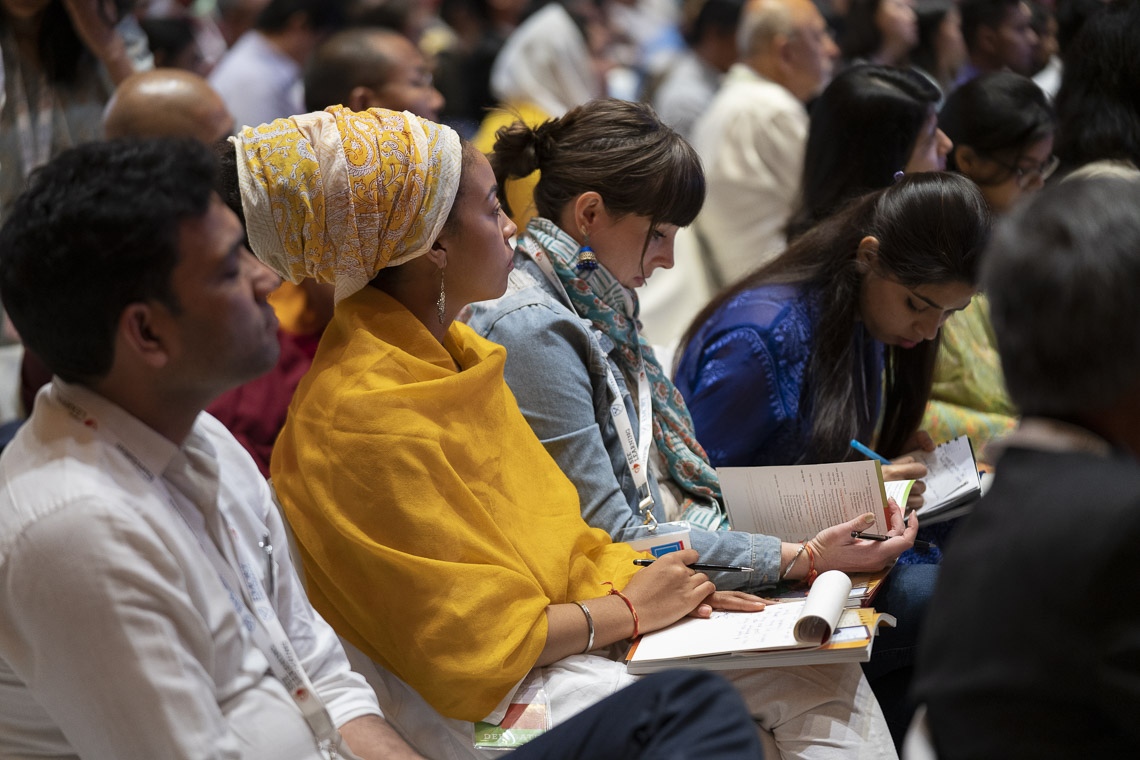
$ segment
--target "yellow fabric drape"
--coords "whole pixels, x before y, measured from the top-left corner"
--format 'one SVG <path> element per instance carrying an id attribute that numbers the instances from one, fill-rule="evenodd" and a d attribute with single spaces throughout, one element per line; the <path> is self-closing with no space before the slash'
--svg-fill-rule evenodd
<path id="1" fill-rule="evenodd" d="M 483 719 L 532 667 L 546 642 L 546 606 L 605 595 L 604 580 L 623 588 L 637 569 L 631 560 L 641 555 L 581 520 L 576 490 L 533 434 L 503 378 L 505 351 L 458 322 L 451 326 L 444 349 L 412 314 L 390 296 L 369 286 L 339 303 L 310 370 L 299 387 L 272 457 L 271 476 L 302 553 L 311 601 L 341 635 L 417 690 L 441 715 L 469 721 Z"/>

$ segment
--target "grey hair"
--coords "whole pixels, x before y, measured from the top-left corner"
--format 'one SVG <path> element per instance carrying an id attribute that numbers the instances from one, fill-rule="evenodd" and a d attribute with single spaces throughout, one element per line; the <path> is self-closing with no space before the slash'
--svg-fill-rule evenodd
<path id="1" fill-rule="evenodd" d="M 1009 393 L 1025 414 L 1065 417 L 1111 406 L 1140 380 L 1140 254 L 1140 180 L 1101 177 L 1073 180 L 1049 187 L 999 225 L 983 258 L 982 283 L 990 298 L 991 314 Z"/>
<path id="2" fill-rule="evenodd" d="M 752 0 L 745 5 L 737 35 L 738 57 L 744 59 L 767 50 L 778 35 L 789 36 L 796 32 L 790 10 L 784 0 Z"/>

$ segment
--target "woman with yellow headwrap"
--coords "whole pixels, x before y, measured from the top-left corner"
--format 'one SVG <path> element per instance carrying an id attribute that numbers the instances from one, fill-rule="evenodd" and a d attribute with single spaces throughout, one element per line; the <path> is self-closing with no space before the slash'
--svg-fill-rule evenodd
<path id="1" fill-rule="evenodd" d="M 659 629 L 689 614 L 708 616 L 713 608 L 761 610 L 759 599 L 739 592 L 717 592 L 705 576 L 686 566 L 698 559 L 692 550 L 671 554 L 642 570 L 632 564 L 640 554 L 584 524 L 576 491 L 534 435 L 502 378 L 505 352 L 453 318 L 469 302 L 502 295 L 511 266 L 513 224 L 501 215 L 491 166 L 449 129 L 410 115 L 378 110 L 358 114 L 338 108 L 244 130 L 234 141 L 242 205 L 252 247 L 259 257 L 287 278 L 312 277 L 335 286 L 337 305 L 308 376 L 300 383 L 270 466 L 278 496 L 296 535 L 313 604 L 353 647 L 377 665 L 363 668 L 377 688 L 386 716 L 421 751 L 433 757 L 480 756 L 472 747 L 472 720 L 500 721 L 521 682 L 541 674 L 555 724 L 633 681 L 612 645 L 637 633 Z M 880 712 L 856 665 L 730 672 L 757 722 L 773 734 L 784 756 L 889 758 L 892 745 Z"/>

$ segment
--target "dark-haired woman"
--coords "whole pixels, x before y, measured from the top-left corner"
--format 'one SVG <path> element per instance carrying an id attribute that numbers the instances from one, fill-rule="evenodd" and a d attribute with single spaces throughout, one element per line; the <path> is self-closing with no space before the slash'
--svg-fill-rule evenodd
<path id="1" fill-rule="evenodd" d="M 985 200 L 971 181 L 949 173 L 910 174 L 885 190 L 867 195 L 801 236 L 780 257 L 713 300 L 697 318 L 686 337 L 675 380 L 691 411 L 698 436 L 714 465 L 764 465 L 840 461 L 857 456 L 849 447 L 850 439 L 873 441 L 882 454 L 893 458 L 911 449 L 928 397 L 941 326 L 952 313 L 967 307 L 975 291 L 977 259 L 989 228 Z"/>
<path id="2" fill-rule="evenodd" d="M 1041 188 L 1058 165 L 1053 149 L 1056 120 L 1045 94 L 1032 80 L 1009 71 L 982 75 L 961 86 L 948 97 L 939 118 L 940 124 L 955 143 L 948 159 L 948 167 L 975 181 L 994 215 L 999 215 Z M 981 295 L 944 330 L 931 396 L 923 427 L 938 441 L 966 433 L 983 456 L 985 443 L 1013 429 L 1018 414 L 1005 388 L 995 337 L 990 323 L 987 300 Z"/>
<path id="3" fill-rule="evenodd" d="M 101 2 L 97 0 L 0 0 L 0 46 L 3 56 L 4 103 L 0 121 L 0 220 L 5 216 L 6 208 L 23 189 L 26 176 L 59 152 L 80 143 L 101 138 L 101 112 L 115 85 L 138 69 L 152 65 L 144 42 L 140 51 L 129 46 L 128 41 L 143 41 L 136 22 L 128 15 L 132 0 Z M 124 31 L 137 32 L 137 38 L 124 39 Z M 116 25 L 125 22 L 123 30 Z"/>
<path id="4" fill-rule="evenodd" d="M 921 75 L 911 70 L 882 66 L 860 65 L 845 70 L 830 83 L 813 106 L 805 157 L 799 204 L 786 226 L 789 242 L 838 210 L 854 197 L 889 186 L 897 172 L 911 173 L 942 170 L 952 142 L 938 126 L 935 106 L 941 96 L 938 90 Z"/>

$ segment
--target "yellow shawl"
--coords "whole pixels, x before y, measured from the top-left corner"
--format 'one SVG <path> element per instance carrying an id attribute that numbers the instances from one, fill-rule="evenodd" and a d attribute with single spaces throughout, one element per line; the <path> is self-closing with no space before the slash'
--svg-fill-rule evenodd
<path id="1" fill-rule="evenodd" d="M 302 553 L 311 601 L 341 635 L 413 687 L 443 716 L 472 721 L 484 718 L 533 666 L 546 641 L 546 606 L 605 595 L 604 580 L 623 588 L 637 568 L 631 562 L 638 554 L 582 521 L 576 490 L 532 432 L 503 378 L 505 351 L 458 322 L 450 327 L 445 350 L 413 315 L 391 297 L 368 286 L 339 304 L 310 370 L 299 387 L 272 457 L 271 476 Z"/>

